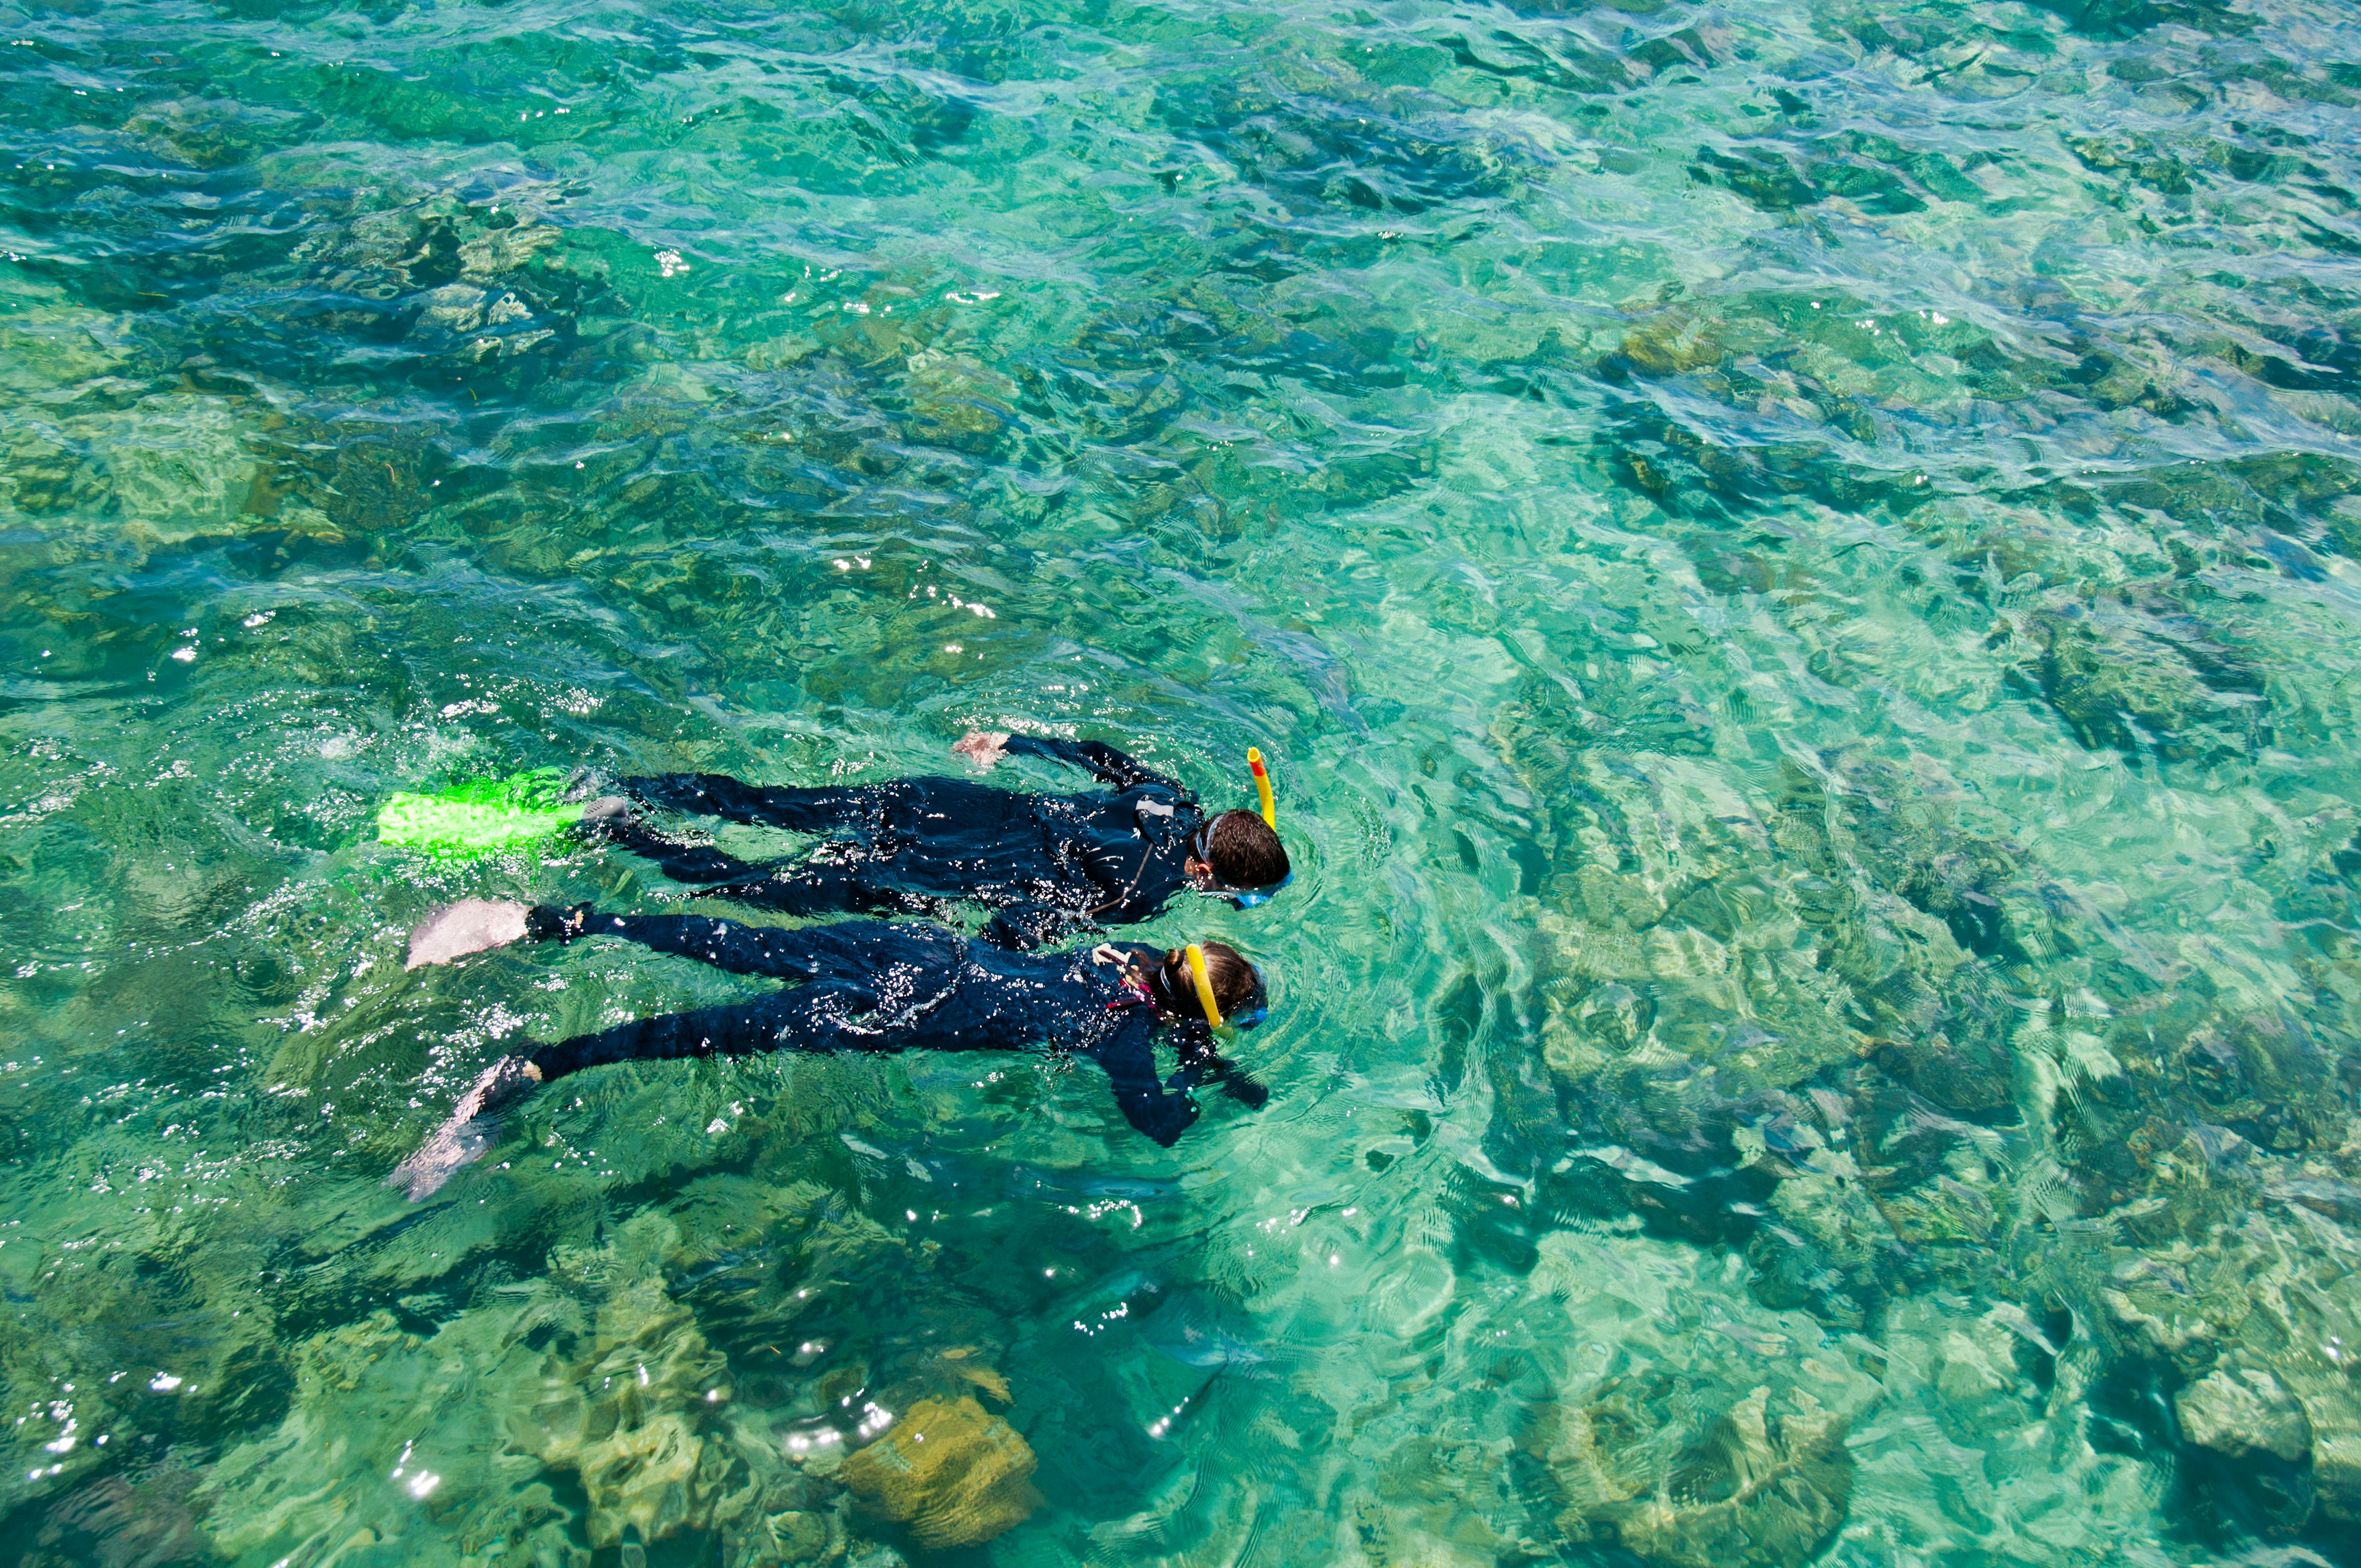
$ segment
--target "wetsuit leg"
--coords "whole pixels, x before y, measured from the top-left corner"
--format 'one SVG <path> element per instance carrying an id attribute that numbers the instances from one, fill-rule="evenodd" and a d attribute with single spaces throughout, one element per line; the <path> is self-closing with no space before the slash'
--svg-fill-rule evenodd
<path id="1" fill-rule="evenodd" d="M 649 856 L 678 880 L 712 883 L 705 894 L 785 914 L 940 914 L 948 902 L 972 896 L 993 905 L 1039 902 L 1040 910 L 995 921 L 986 940 L 1016 950 L 1046 945 L 1082 923 L 1074 916 L 1090 908 L 1137 919 L 1170 891 L 1138 886 L 1154 848 L 1145 845 L 1118 874 L 1129 880 L 1111 903 L 1087 872 L 1068 865 L 1077 797 L 1037 797 L 962 779 L 924 776 L 845 787 L 758 786 L 710 773 L 626 778 L 621 785 L 651 804 L 749 824 L 839 836 L 837 850 L 823 861 L 748 863 L 722 853 L 672 845 L 637 827 L 615 829 L 617 843 Z M 1073 885 L 1074 908 L 1062 898 L 1043 901 L 1037 890 Z M 1083 801 L 1086 817 L 1104 804 Z M 1135 893 L 1144 907 L 1131 912 Z"/>
<path id="2" fill-rule="evenodd" d="M 849 786 L 809 787 L 749 784 L 719 773 L 676 773 L 625 778 L 620 786 L 652 806 L 747 824 L 815 834 L 851 828 L 879 849 L 947 841 L 955 855 L 961 837 L 980 834 L 988 839 L 1015 830 L 1037 837 L 1035 797 L 968 780 L 923 776 Z"/>
<path id="3" fill-rule="evenodd" d="M 758 927 L 703 916 L 625 916 L 600 914 L 583 906 L 566 911 L 542 905 L 527 916 L 528 928 L 537 938 L 570 941 L 587 937 L 611 936 L 637 943 L 653 951 L 687 957 L 733 973 L 787 980 L 845 981 L 868 979 L 889 966 L 942 967 L 955 957 L 956 937 L 937 927 L 914 927 L 858 922 L 790 929 Z"/>
<path id="4" fill-rule="evenodd" d="M 939 910 L 942 900 L 869 882 L 854 868 L 824 863 L 745 861 L 714 846 L 683 845 L 663 838 L 635 821 L 616 822 L 606 829 L 609 843 L 652 861 L 671 880 L 704 886 L 699 894 L 784 914 L 802 916 L 835 913 L 876 914 L 933 914 Z"/>
<path id="5" fill-rule="evenodd" d="M 689 883 L 754 883 L 778 873 L 777 863 L 750 862 L 711 845 L 682 845 L 660 837 L 637 821 L 620 820 L 604 828 L 608 841 L 625 850 L 653 861 L 668 879 Z"/>
<path id="6" fill-rule="evenodd" d="M 653 1061 L 717 1055 L 741 1056 L 781 1050 L 814 1052 L 895 1049 L 889 1033 L 862 1026 L 860 1020 L 874 1010 L 874 999 L 862 986 L 840 982 L 811 986 L 751 1004 L 715 1007 L 655 1017 L 535 1047 L 524 1053 L 544 1082 L 590 1068 L 625 1061 Z"/>
<path id="7" fill-rule="evenodd" d="M 881 793 L 895 788 L 892 784 L 811 787 L 748 784 L 726 775 L 712 773 L 675 773 L 626 778 L 620 782 L 623 789 L 650 805 L 691 814 L 714 816 L 736 822 L 796 831 L 818 832 L 862 823 L 875 817 Z"/>
<path id="8" fill-rule="evenodd" d="M 752 868 L 760 874 L 754 879 L 704 890 L 703 895 L 788 915 L 805 916 L 837 913 L 867 914 L 937 914 L 945 900 L 872 883 L 852 867 L 809 863 Z"/>

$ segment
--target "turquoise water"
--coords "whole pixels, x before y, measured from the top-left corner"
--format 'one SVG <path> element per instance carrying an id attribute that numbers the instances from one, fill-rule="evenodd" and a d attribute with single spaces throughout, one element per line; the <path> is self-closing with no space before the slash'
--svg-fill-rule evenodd
<path id="1" fill-rule="evenodd" d="M 6 9 L 0 308 L 0 916 L 2 1558 L 28 1564 L 761 1563 L 1883 1564 L 2361 1563 L 2361 1165 L 2356 619 L 2361 609 L 2361 13 L 2299 3 L 1251 5 L 212 5 L 85 1 Z M 593 944 L 404 973 L 405 931 L 463 895 L 672 906 L 644 867 L 597 849 L 437 864 L 374 843 L 388 795 L 527 768 L 712 768 L 796 783 L 939 769 L 970 726 L 1092 735 L 1244 805 L 1247 744 L 1270 757 L 1298 877 L 1262 910 L 1180 909 L 1149 935 L 1216 934 L 1266 964 L 1276 1005 L 1250 1043 L 1268 1108 L 1220 1101 L 1169 1155 L 1123 1129 L 1094 1074 L 1014 1059 L 763 1060 L 602 1070 L 534 1101 L 434 1205 L 406 1206 L 381 1181 L 480 1067 L 510 1044 L 747 992 L 696 966 Z M 974 1485 L 898 1523 L 870 1485 L 925 1404 Z"/>

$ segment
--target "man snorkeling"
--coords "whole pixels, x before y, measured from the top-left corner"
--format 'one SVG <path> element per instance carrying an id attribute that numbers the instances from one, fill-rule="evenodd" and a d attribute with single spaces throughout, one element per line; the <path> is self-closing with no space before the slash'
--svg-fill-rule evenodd
<path id="1" fill-rule="evenodd" d="M 762 1000 L 650 1018 L 502 1057 L 475 1080 L 445 1123 L 392 1175 L 413 1201 L 434 1192 L 486 1147 L 489 1135 L 476 1124 L 559 1077 L 609 1063 L 775 1051 L 1018 1050 L 1037 1046 L 1095 1061 L 1107 1075 L 1118 1107 L 1134 1128 L 1169 1147 L 1200 1115 L 1190 1091 L 1199 1082 L 1219 1082 L 1231 1096 L 1258 1108 L 1268 1091 L 1217 1052 L 1213 1028 L 1225 1021 L 1250 1027 L 1264 1015 L 1264 983 L 1252 963 L 1218 941 L 1167 951 L 1137 944 L 1104 944 L 1086 951 L 1038 954 L 1003 951 L 928 923 L 850 922 L 793 930 L 754 927 L 704 916 L 604 915 L 582 905 L 569 909 L 468 899 L 440 911 L 412 933 L 410 969 L 525 940 L 566 942 L 609 936 L 738 973 L 801 982 Z M 1153 1045 L 1170 1030 L 1180 1066 L 1169 1079 L 1159 1079 Z"/>
<path id="2" fill-rule="evenodd" d="M 1028 795 L 961 779 L 928 776 L 848 786 L 752 785 L 718 773 L 674 773 L 620 780 L 631 800 L 609 796 L 583 807 L 583 817 L 675 880 L 702 885 L 702 894 L 780 913 L 937 914 L 947 902 L 969 898 L 996 910 L 980 939 L 1017 950 L 1042 946 L 1081 927 L 1148 920 L 1184 888 L 1246 906 L 1265 901 L 1291 877 L 1290 860 L 1278 834 L 1260 752 L 1249 753 L 1264 811 L 1232 810 L 1210 817 L 1184 787 L 1101 742 L 972 731 L 951 749 L 986 770 L 1006 755 L 1040 757 L 1088 770 L 1105 789 L 1075 795 Z M 749 862 L 711 846 L 684 845 L 652 831 L 631 810 L 631 803 L 752 826 L 832 836 L 802 860 Z"/>

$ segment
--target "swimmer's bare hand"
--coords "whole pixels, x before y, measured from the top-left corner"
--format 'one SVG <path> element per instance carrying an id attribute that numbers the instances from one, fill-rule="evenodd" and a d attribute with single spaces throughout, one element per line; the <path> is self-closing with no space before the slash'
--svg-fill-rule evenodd
<path id="1" fill-rule="evenodd" d="M 1128 955 L 1108 943 L 1101 943 L 1093 948 L 1088 955 L 1093 962 L 1121 964 L 1127 961 Z"/>
<path id="2" fill-rule="evenodd" d="M 981 769 L 987 770 L 1007 754 L 1006 746 L 1011 737 L 1009 733 L 971 730 L 950 748 L 954 755 L 966 757 Z"/>

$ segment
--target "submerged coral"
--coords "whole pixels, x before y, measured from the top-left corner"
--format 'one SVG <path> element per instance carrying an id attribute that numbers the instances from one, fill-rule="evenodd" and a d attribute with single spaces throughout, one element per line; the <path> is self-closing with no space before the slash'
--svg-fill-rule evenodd
<path id="1" fill-rule="evenodd" d="M 842 1467 L 843 1479 L 867 1508 L 906 1527 L 915 1541 L 929 1550 L 971 1545 L 993 1539 L 1023 1521 L 1042 1501 L 1030 1481 L 1038 1464 L 1030 1446 L 1001 1418 L 988 1414 L 972 1398 L 921 1400 L 902 1415 L 891 1434 L 849 1455 Z"/>
<path id="2" fill-rule="evenodd" d="M 1722 1414 L 1701 1441 L 1681 1452 L 1651 1489 L 1585 1516 L 1609 1522 L 1623 1545 L 1647 1560 L 1678 1568 L 1706 1568 L 1739 1561 L 1792 1568 L 1814 1559 L 1843 1523 L 1852 1486 L 1853 1460 L 1844 1445 L 1848 1423 L 1826 1410 L 1807 1389 L 1794 1389 L 1784 1413 L 1768 1414 L 1769 1389 L 1757 1387 Z"/>

